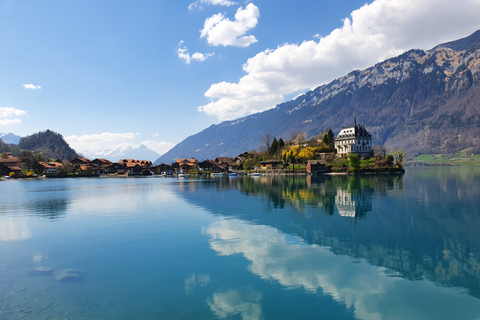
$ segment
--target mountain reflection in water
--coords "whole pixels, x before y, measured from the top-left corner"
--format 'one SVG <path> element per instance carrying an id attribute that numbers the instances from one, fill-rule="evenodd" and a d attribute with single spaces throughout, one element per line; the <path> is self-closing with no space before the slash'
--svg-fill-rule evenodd
<path id="1" fill-rule="evenodd" d="M 289 250 L 283 246 L 281 250 L 293 256 L 301 252 L 318 251 L 319 260 L 332 255 L 344 257 L 355 270 L 353 261 L 367 261 L 370 265 L 386 269 L 372 269 L 372 274 L 380 271 L 411 280 L 428 280 L 442 286 L 466 288 L 471 296 L 480 297 L 480 236 L 477 230 L 480 223 L 480 214 L 477 202 L 479 170 L 465 174 L 465 170 L 456 172 L 431 169 L 410 169 L 405 176 L 399 175 L 293 177 L 273 176 L 237 179 L 227 179 L 204 182 L 211 189 L 230 191 L 225 193 L 204 192 L 199 187 L 196 193 L 186 192 L 180 194 L 192 202 L 228 219 L 209 227 L 212 246 L 221 254 L 243 253 L 252 263 L 252 271 L 264 278 L 272 278 L 267 269 L 260 272 L 266 266 L 258 266 L 249 253 L 236 248 L 224 249 L 228 242 L 222 241 L 225 229 L 236 235 L 258 234 L 259 227 L 267 233 L 274 233 L 279 239 L 281 234 L 298 237 L 298 241 L 310 245 L 306 248 L 296 244 L 295 249 Z M 246 240 L 239 248 L 267 246 L 272 236 L 264 235 L 257 239 Z M 327 289 L 319 284 L 304 283 L 297 278 L 302 284 L 275 279 L 289 286 L 301 286 L 308 290 Z M 301 266 L 296 259 L 287 258 L 290 267 Z M 319 261 L 304 262 L 309 266 L 319 266 Z M 318 270 L 311 270 L 314 274 L 323 273 Z M 286 273 L 299 271 L 291 268 Z M 242 232 L 237 229 L 255 229 Z M 261 257 L 262 261 L 271 257 Z"/>

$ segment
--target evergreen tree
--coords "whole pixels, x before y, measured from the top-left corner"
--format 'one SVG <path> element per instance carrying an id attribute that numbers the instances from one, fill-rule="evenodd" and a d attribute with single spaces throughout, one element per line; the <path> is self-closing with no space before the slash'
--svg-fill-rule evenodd
<path id="1" fill-rule="evenodd" d="M 276 138 L 277 137 L 274 137 L 270 148 L 270 155 L 274 155 L 278 150 L 279 149 L 278 146 L 278 142 Z"/>

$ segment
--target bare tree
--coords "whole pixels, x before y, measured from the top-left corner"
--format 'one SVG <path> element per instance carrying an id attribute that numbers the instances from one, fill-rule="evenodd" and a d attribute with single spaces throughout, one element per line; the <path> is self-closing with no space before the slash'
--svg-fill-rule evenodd
<path id="1" fill-rule="evenodd" d="M 271 146 L 273 138 L 272 137 L 270 134 L 267 134 L 262 137 L 262 149 L 268 153 L 270 153 Z"/>

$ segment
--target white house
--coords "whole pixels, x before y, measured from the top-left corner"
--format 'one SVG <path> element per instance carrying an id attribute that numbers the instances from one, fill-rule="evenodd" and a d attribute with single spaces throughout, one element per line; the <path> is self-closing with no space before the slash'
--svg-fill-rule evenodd
<path id="1" fill-rule="evenodd" d="M 367 131 L 363 125 L 356 125 L 356 118 L 354 121 L 354 126 L 350 127 L 343 127 L 338 135 L 335 139 L 335 146 L 338 156 L 345 156 L 351 153 L 356 153 L 360 157 L 362 156 L 369 157 L 371 156 L 372 148 L 372 137 Z"/>

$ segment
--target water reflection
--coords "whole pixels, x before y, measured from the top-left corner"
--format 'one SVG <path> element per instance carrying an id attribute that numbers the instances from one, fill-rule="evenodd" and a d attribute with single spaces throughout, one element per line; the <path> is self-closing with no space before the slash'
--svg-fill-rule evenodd
<path id="1" fill-rule="evenodd" d="M 480 170 L 465 168 L 442 169 L 427 169 L 407 171 L 405 176 L 330 176 L 316 178 L 304 177 L 263 177 L 259 179 L 250 178 L 220 181 L 207 188 L 228 191 L 228 197 L 222 197 L 213 192 L 187 192 L 183 195 L 197 205 L 226 218 L 208 228 L 211 247 L 220 255 L 242 255 L 252 263 L 249 270 L 266 280 L 274 280 L 289 288 L 301 287 L 310 292 L 322 291 L 344 302 L 347 307 L 354 307 L 360 318 L 376 318 L 374 305 L 389 305 L 388 299 L 398 300 L 394 305 L 411 304 L 410 316 L 432 318 L 423 313 L 436 299 L 442 305 L 441 312 L 429 311 L 429 315 L 436 314 L 441 318 L 448 318 L 448 307 L 460 312 L 449 300 L 454 301 L 471 311 L 470 318 L 479 317 L 480 277 L 480 234 L 477 229 L 480 224 L 480 208 L 477 201 L 480 188 Z M 405 318 L 400 311 L 380 310 L 382 317 Z M 415 312 L 416 305 L 420 300 L 425 305 Z M 385 295 L 385 300 L 375 296 L 380 293 Z"/>
<path id="2" fill-rule="evenodd" d="M 246 288 L 239 290 L 230 290 L 226 292 L 218 292 L 214 293 L 212 298 L 208 300 L 208 304 L 213 314 L 218 317 L 223 319 L 224 318 L 240 315 L 243 320 L 257 320 L 262 319 L 262 307 L 260 303 L 262 297 L 262 293 L 250 288 Z"/>
<path id="3" fill-rule="evenodd" d="M 40 198 L 36 200 L 30 201 L 25 204 L 26 209 L 31 212 L 40 217 L 47 219 L 53 220 L 61 218 L 65 215 L 68 209 L 69 199 L 62 195 L 56 197 L 52 197 L 45 199 Z"/>
<path id="4" fill-rule="evenodd" d="M 385 269 L 345 255 L 334 254 L 328 247 L 304 244 L 302 239 L 286 235 L 271 227 L 251 224 L 243 221 L 232 219 L 225 219 L 220 222 L 213 223 L 208 229 L 211 247 L 221 256 L 240 254 L 251 262 L 250 271 L 266 281 L 276 281 L 288 289 L 301 288 L 311 293 L 321 292 L 344 304 L 347 309 L 353 308 L 356 317 L 360 319 L 452 319 L 461 314 L 463 319 L 474 319 L 480 315 L 480 304 L 478 300 L 456 289 L 442 288 L 427 280 L 411 281 L 401 278 Z M 243 306 L 243 302 L 236 293 L 228 293 L 227 298 L 236 302 L 235 306 Z M 221 300 L 223 308 L 214 308 L 214 312 L 229 310 L 237 310 L 226 301 Z M 254 301 L 252 310 L 260 312 Z"/>
<path id="5" fill-rule="evenodd" d="M 7 218 L 2 220 L 0 224 L 0 241 L 7 241 L 22 240 L 27 239 L 31 237 L 31 232 L 27 224 L 27 221 L 23 218 Z"/>

